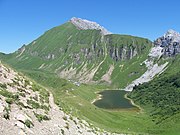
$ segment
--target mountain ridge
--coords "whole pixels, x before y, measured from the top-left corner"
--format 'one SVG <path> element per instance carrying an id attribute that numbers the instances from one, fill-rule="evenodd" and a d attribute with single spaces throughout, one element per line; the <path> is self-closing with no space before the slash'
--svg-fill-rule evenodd
<path id="1" fill-rule="evenodd" d="M 99 25 L 98 23 L 83 19 L 75 17 L 74 17 L 72 18 L 71 18 L 69 22 L 70 22 L 76 26 L 77 28 L 87 30 L 87 29 L 91 29 L 100 30 L 103 35 L 113 34 L 111 32 L 107 31 L 104 27 Z"/>
<path id="2" fill-rule="evenodd" d="M 106 62 L 117 65 L 122 61 L 132 61 L 137 58 L 142 62 L 138 56 L 145 55 L 142 53 L 147 52 L 151 45 L 151 41 L 147 39 L 131 36 L 114 34 L 106 35 L 102 35 L 100 30 L 93 29 L 79 30 L 71 23 L 69 22 L 62 25 L 49 30 L 44 34 L 34 41 L 28 45 L 24 46 L 14 53 L 8 56 L 17 57 L 11 59 L 17 59 L 20 63 L 24 63 L 21 67 L 18 63 L 13 63 L 20 68 L 24 67 L 25 63 L 29 64 L 29 68 L 34 68 L 44 70 L 44 69 L 51 72 L 55 72 L 64 78 L 68 79 L 72 79 L 79 80 L 82 82 L 90 82 L 97 81 L 105 80 L 105 83 L 113 82 L 115 81 L 106 81 L 103 77 L 107 73 L 111 66 L 106 66 Z M 114 74 L 114 77 L 116 77 L 115 73 L 117 69 L 113 68 L 113 70 L 108 78 L 111 78 L 111 74 Z M 129 72 L 124 74 L 129 74 L 136 71 L 127 71 Z M 115 85 L 119 86 L 117 81 Z M 29 59 L 34 59 L 33 61 Z M 37 63 L 36 61 L 40 61 Z M 34 65 L 33 67 L 30 65 Z"/>

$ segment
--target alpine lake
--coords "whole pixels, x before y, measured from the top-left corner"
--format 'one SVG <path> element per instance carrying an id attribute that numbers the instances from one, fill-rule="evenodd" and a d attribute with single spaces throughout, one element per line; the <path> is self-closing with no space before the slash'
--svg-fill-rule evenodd
<path id="1" fill-rule="evenodd" d="M 131 103 L 133 102 L 129 101 L 131 100 L 129 99 L 124 96 L 128 93 L 127 91 L 119 90 L 105 90 L 96 94 L 98 94 L 98 95 L 97 99 L 92 103 L 99 108 L 113 110 L 132 110 L 137 111 L 140 109 Z"/>

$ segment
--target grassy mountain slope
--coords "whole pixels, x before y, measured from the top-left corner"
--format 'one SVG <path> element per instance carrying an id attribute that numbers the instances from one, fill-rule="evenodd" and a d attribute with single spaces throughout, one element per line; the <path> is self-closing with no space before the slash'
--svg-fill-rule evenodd
<path id="1" fill-rule="evenodd" d="M 146 109 L 149 115 L 150 115 L 154 122 L 160 126 L 168 128 L 172 128 L 171 133 L 172 134 L 174 134 L 180 132 L 178 128 L 180 125 L 179 116 L 180 118 L 180 71 L 178 67 L 180 66 L 180 56 L 175 56 L 177 57 L 171 58 L 169 59 L 170 63 L 168 69 L 162 74 L 150 82 L 141 85 L 136 87 L 135 88 L 129 95 L 130 99 L 131 98 L 138 104 Z"/>
<path id="2" fill-rule="evenodd" d="M 119 35 L 113 34 L 105 36 L 101 34 L 100 30 L 81 30 L 77 29 L 74 25 L 68 22 L 60 26 L 54 28 L 46 32 L 40 37 L 28 45 L 24 46 L 14 53 L 7 55 L 4 60 L 11 65 L 17 69 L 30 70 L 37 70 L 46 71 L 51 73 L 55 73 L 62 78 L 68 79 L 72 79 L 78 81 L 87 83 L 96 81 L 108 84 L 112 84 L 115 88 L 123 87 L 133 80 L 141 75 L 146 69 L 145 67 L 140 65 L 146 58 L 152 43 L 149 40 L 137 37 L 130 36 L 124 35 Z M 110 71 L 110 67 L 112 67 L 112 71 Z M 130 75 L 131 73 L 131 77 L 125 77 Z M 102 78 L 106 75 L 105 79 Z M 108 75 L 108 71 L 110 72 Z"/>

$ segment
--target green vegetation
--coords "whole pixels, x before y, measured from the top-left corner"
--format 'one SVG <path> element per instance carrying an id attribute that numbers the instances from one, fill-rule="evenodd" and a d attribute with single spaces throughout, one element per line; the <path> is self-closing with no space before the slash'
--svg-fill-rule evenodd
<path id="1" fill-rule="evenodd" d="M 151 46 L 152 42 L 147 39 L 142 38 L 133 36 L 125 35 L 119 35 L 115 34 L 107 35 L 102 38 L 100 31 L 94 30 L 78 30 L 75 26 L 68 22 L 60 26 L 54 28 L 46 32 L 40 37 L 25 47 L 26 49 L 23 54 L 17 57 L 21 52 L 17 52 L 2 57 L 2 59 L 13 67 L 21 71 L 24 70 L 32 72 L 38 71 L 49 74 L 57 74 L 64 69 L 70 69 L 71 67 L 75 68 L 77 74 L 83 71 L 85 64 L 88 71 L 99 67 L 93 78 L 93 80 L 106 84 L 107 83 L 101 81 L 102 76 L 110 69 L 110 65 L 114 65 L 114 69 L 110 77 L 114 88 L 122 88 L 132 81 L 140 76 L 145 72 L 146 68 L 145 66 L 139 66 L 147 57 L 147 55 Z M 75 76 L 70 78 L 78 82 L 79 78 Z M 122 54 L 122 49 L 126 49 L 128 53 L 126 54 Z M 124 56 L 119 56 L 119 60 L 117 60 L 117 54 Z M 130 77 L 126 77 L 135 72 L 136 73 Z M 130 55 L 133 55 L 133 50 L 135 55 L 130 58 Z M 38 90 L 38 88 L 34 87 L 33 90 Z M 83 77 L 84 75 L 79 76 Z M 105 61 L 102 63 L 100 62 Z"/>
<path id="2" fill-rule="evenodd" d="M 12 104 L 13 103 L 13 99 L 11 98 L 6 98 L 6 102 L 9 104 Z"/>
<path id="3" fill-rule="evenodd" d="M 27 119 L 27 121 L 26 119 L 24 124 L 29 128 L 33 127 L 34 125 L 31 121 Z"/>
<path id="4" fill-rule="evenodd" d="M 133 98 L 134 101 L 138 101 L 140 105 L 152 105 L 152 106 L 154 109 L 150 111 L 151 115 L 157 122 L 158 123 L 159 123 L 168 118 L 179 113 L 180 109 L 180 77 L 179 79 L 180 74 L 179 73 L 177 74 L 172 76 L 159 78 L 149 83 L 144 84 L 135 88 L 130 97 Z"/>
<path id="5" fill-rule="evenodd" d="M 30 105 L 31 105 L 32 108 L 36 109 L 40 108 L 40 104 L 37 102 L 33 100 L 27 100 L 27 104 Z"/>
<path id="6" fill-rule="evenodd" d="M 62 128 L 61 130 L 61 134 L 64 135 L 65 135 L 65 132 Z"/>
<path id="7" fill-rule="evenodd" d="M 157 124 L 163 126 L 167 127 L 173 126 L 171 127 L 175 129 L 176 126 L 180 125 L 180 122 L 176 120 L 180 115 L 180 72 L 179 74 L 180 69 L 178 67 L 180 66 L 179 61 L 180 61 L 180 57 L 178 55 L 178 57 L 170 59 L 170 65 L 168 69 L 162 74 L 158 77 L 156 78 L 152 81 L 148 83 L 143 84 L 139 86 L 135 87 L 134 91 L 131 92 L 128 96 L 133 99 L 136 103 L 145 108 L 150 116 L 151 116 L 153 121 Z"/>
<path id="8" fill-rule="evenodd" d="M 41 109 L 43 109 L 47 111 L 51 110 L 50 109 L 50 107 L 46 105 L 41 105 Z"/>
<path id="9" fill-rule="evenodd" d="M 2 89 L 0 89 L 0 95 L 1 95 L 5 97 L 6 97 L 6 101 L 8 104 L 12 104 L 14 102 L 19 100 L 19 95 L 15 94 L 12 93 L 6 90 Z"/>
<path id="10" fill-rule="evenodd" d="M 5 108 L 5 114 L 4 112 L 3 116 L 6 120 L 10 119 L 10 106 L 6 107 Z"/>
<path id="11" fill-rule="evenodd" d="M 50 120 L 50 118 L 46 115 L 39 114 L 34 112 L 34 114 L 38 120 L 40 122 L 44 120 Z"/>
<path id="12" fill-rule="evenodd" d="M 18 105 L 24 108 L 26 108 L 28 107 L 23 104 L 25 103 L 23 103 L 19 101 L 18 100 L 17 105 Z"/>
<path id="13" fill-rule="evenodd" d="M 63 116 L 63 118 L 66 122 L 67 121 L 67 117 L 65 116 Z"/>
<path id="14" fill-rule="evenodd" d="M 35 83 L 34 82 L 31 88 L 34 92 L 37 91 L 39 91 L 40 95 L 40 99 L 41 103 L 49 103 L 49 92 L 41 86 L 40 86 Z"/>
<path id="15" fill-rule="evenodd" d="M 66 122 L 65 128 L 68 130 L 69 130 L 69 123 Z"/>
<path id="16" fill-rule="evenodd" d="M 9 113 L 6 112 L 3 116 L 6 120 L 10 119 L 10 117 Z"/>
<path id="17" fill-rule="evenodd" d="M 0 88 L 5 89 L 7 89 L 7 85 L 5 83 L 3 84 L 0 83 Z"/>

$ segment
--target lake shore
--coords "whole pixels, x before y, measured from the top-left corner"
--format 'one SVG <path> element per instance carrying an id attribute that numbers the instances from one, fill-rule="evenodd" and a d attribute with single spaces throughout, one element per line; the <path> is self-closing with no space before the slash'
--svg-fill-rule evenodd
<path id="1" fill-rule="evenodd" d="M 128 93 L 124 95 L 124 99 L 125 98 L 130 101 L 133 106 L 137 107 L 140 111 L 141 112 L 143 112 L 143 110 L 139 105 L 135 104 L 133 100 L 132 99 L 127 97 L 127 95 Z"/>
<path id="2" fill-rule="evenodd" d="M 98 95 L 97 98 L 92 101 L 91 104 L 93 104 L 97 101 L 102 99 L 102 95 L 97 93 L 96 94 Z"/>

